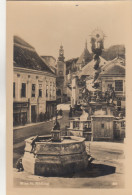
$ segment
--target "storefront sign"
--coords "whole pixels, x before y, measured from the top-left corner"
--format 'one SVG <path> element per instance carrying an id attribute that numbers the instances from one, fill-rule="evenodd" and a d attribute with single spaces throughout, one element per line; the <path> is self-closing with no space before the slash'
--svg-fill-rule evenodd
<path id="1" fill-rule="evenodd" d="M 29 105 L 29 103 L 28 102 L 25 102 L 21 103 L 13 103 L 13 107 L 16 108 L 25 108 L 26 106 L 26 109 Z"/>

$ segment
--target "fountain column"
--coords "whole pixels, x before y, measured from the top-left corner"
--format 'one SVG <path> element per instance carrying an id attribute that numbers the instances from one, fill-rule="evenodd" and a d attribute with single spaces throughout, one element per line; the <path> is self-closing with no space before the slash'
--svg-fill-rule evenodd
<path id="1" fill-rule="evenodd" d="M 60 142 L 61 141 L 61 137 L 60 126 L 59 122 L 57 120 L 57 112 L 56 114 L 56 120 L 53 130 L 51 132 L 52 137 L 52 141 L 56 142 Z"/>

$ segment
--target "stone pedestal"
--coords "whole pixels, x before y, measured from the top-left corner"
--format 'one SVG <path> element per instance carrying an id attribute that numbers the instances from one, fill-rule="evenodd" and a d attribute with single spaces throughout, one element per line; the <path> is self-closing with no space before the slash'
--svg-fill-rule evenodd
<path id="1" fill-rule="evenodd" d="M 85 142 L 84 141 L 85 139 L 80 137 L 72 136 L 66 136 L 62 137 L 62 141 L 60 142 L 56 142 L 50 141 L 51 137 L 49 139 L 44 137 L 41 137 L 41 141 L 35 143 L 36 145 L 35 151 L 31 154 L 31 146 L 32 138 L 27 139 L 26 142 L 25 152 L 23 157 L 23 161 L 24 171 L 26 171 L 32 174 L 46 176 L 62 176 L 80 171 L 86 169 L 88 165 L 88 156 L 86 152 Z"/>
<path id="2" fill-rule="evenodd" d="M 56 141 L 60 142 L 61 140 L 60 130 L 52 130 L 51 133 L 52 137 L 52 141 L 58 142 Z"/>

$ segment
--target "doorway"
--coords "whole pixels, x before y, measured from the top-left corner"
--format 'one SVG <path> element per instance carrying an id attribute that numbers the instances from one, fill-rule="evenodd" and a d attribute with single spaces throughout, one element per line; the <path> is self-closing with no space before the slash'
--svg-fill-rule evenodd
<path id="1" fill-rule="evenodd" d="M 32 106 L 31 107 L 31 122 L 36 122 L 37 117 L 36 112 L 36 106 L 34 105 Z"/>

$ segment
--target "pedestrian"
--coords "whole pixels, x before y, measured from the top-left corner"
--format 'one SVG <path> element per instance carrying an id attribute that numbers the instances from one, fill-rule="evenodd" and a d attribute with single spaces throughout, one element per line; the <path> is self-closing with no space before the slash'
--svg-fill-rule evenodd
<path id="1" fill-rule="evenodd" d="M 59 112 L 60 116 L 64 115 L 63 114 L 63 112 L 61 108 Z"/>
<path id="2" fill-rule="evenodd" d="M 26 119 L 25 114 L 22 118 L 22 125 L 25 125 L 26 123 Z"/>
<path id="3" fill-rule="evenodd" d="M 32 154 L 35 150 L 36 145 L 35 142 L 39 141 L 39 136 L 37 135 L 33 140 L 31 143 L 32 149 L 31 148 L 31 152 Z"/>
<path id="4" fill-rule="evenodd" d="M 112 103 L 112 105 L 115 98 L 115 92 L 113 87 L 111 87 L 111 93 Z"/>
<path id="5" fill-rule="evenodd" d="M 23 164 L 22 163 L 22 159 L 21 158 L 19 159 L 18 160 L 16 164 L 18 171 L 19 172 L 24 171 Z"/>

